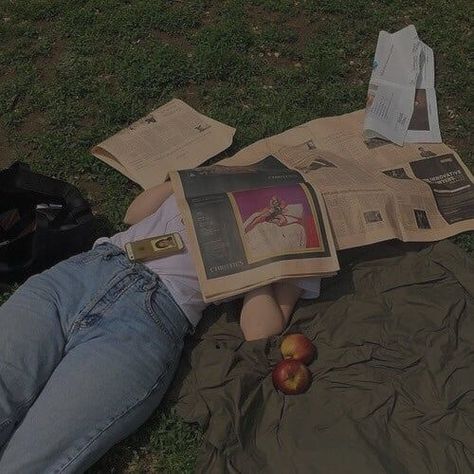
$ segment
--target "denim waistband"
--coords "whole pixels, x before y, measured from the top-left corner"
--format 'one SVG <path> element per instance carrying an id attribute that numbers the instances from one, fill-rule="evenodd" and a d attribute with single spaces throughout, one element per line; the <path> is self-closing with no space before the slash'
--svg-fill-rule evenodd
<path id="1" fill-rule="evenodd" d="M 149 289 L 156 285 L 162 285 L 169 292 L 166 287 L 162 282 L 158 274 L 154 272 L 141 262 L 131 262 L 123 250 L 110 242 L 103 242 L 94 247 L 89 253 L 96 253 L 101 256 L 103 260 L 107 261 L 113 258 L 115 262 L 128 269 L 132 269 L 143 277 L 145 284 L 144 289 Z"/>
<path id="2" fill-rule="evenodd" d="M 176 301 L 166 285 L 162 281 L 157 273 L 154 272 L 141 262 L 131 262 L 124 250 L 109 242 L 102 242 L 94 247 L 88 253 L 95 254 L 103 260 L 108 261 L 113 259 L 113 264 L 118 264 L 125 269 L 133 270 L 143 281 L 141 289 L 147 291 L 159 286 L 162 293 L 165 293 L 168 298 L 172 302 L 183 318 L 189 325 L 187 329 L 188 333 L 194 333 L 194 326 Z"/>

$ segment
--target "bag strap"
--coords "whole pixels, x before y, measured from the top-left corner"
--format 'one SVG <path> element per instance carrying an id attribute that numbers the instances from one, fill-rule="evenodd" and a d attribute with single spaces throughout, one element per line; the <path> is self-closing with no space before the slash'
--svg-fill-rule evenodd
<path id="1" fill-rule="evenodd" d="M 91 213 L 90 205 L 87 200 L 83 198 L 80 192 L 75 186 L 63 181 L 32 172 L 26 165 L 20 162 L 16 162 L 9 168 L 0 172 L 0 189 L 8 193 L 17 194 L 23 194 L 28 193 L 28 198 L 34 205 L 43 202 L 52 202 L 65 205 L 63 216 L 67 214 L 79 219 L 82 215 Z"/>

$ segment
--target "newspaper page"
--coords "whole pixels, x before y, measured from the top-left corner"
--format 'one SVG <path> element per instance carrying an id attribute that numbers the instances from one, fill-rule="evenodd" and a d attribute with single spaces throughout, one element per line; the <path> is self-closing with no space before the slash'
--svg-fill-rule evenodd
<path id="1" fill-rule="evenodd" d="M 181 100 L 174 99 L 98 145 L 92 148 L 91 153 L 146 189 L 164 181 L 169 171 L 174 170 L 195 167 L 229 147 L 232 142 L 235 129 L 203 115 L 199 113 Z"/>
<path id="2" fill-rule="evenodd" d="M 170 173 L 178 204 L 185 220 L 190 242 L 190 251 L 194 258 L 203 295 L 208 302 L 224 299 L 279 280 L 307 276 L 330 276 L 339 269 L 334 243 L 324 204 L 317 190 L 306 182 L 301 173 L 289 168 L 276 158 L 270 155 L 250 166 L 212 166 Z"/>
<path id="3" fill-rule="evenodd" d="M 436 98 L 434 86 L 434 57 L 432 49 L 420 40 L 414 26 L 411 25 L 391 35 L 384 31 L 380 31 L 375 54 L 374 63 L 369 86 L 364 125 L 364 136 L 365 140 L 382 139 L 401 145 L 407 142 L 441 142 L 438 122 Z"/>
<path id="4" fill-rule="evenodd" d="M 302 173 L 308 181 L 320 190 L 325 202 L 335 238 L 336 247 L 340 249 L 353 247 L 354 241 L 364 242 L 376 242 L 396 238 L 403 240 L 403 230 L 398 226 L 396 203 L 392 190 L 370 170 L 365 169 L 350 159 L 325 151 L 316 149 L 306 143 L 301 145 L 282 149 L 278 155 L 284 163 Z"/>
<path id="5" fill-rule="evenodd" d="M 433 50 L 421 41 L 420 66 L 420 72 L 418 76 L 415 91 L 414 108 L 405 139 L 405 143 L 440 143 L 441 141 L 435 86 L 435 78 L 434 55 Z"/>
<path id="6" fill-rule="evenodd" d="M 358 111 L 346 115 L 317 119 L 272 137 L 264 139 L 242 150 L 231 158 L 221 161 L 222 165 L 248 165 L 271 153 L 291 168 L 303 174 L 306 180 L 319 190 L 325 202 L 332 227 L 335 242 L 338 249 L 352 248 L 394 238 L 406 241 L 432 241 L 444 239 L 462 232 L 474 230 L 474 183 L 473 176 L 457 154 L 444 144 L 410 144 L 400 147 L 384 140 L 365 142 L 361 132 L 364 119 L 364 111 Z"/>
<path id="7" fill-rule="evenodd" d="M 464 230 L 474 229 L 474 185 L 472 177 L 459 159 L 452 153 L 416 159 L 400 166 L 379 172 L 359 165 L 349 159 L 327 152 L 306 148 L 302 145 L 281 151 L 281 160 L 304 173 L 307 180 L 320 190 L 326 204 L 338 249 L 347 248 L 394 238 L 406 241 L 437 240 Z"/>

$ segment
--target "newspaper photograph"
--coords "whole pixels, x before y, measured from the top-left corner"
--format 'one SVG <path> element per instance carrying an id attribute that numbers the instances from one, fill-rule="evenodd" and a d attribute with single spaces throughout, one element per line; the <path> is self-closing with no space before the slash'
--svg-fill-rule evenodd
<path id="1" fill-rule="evenodd" d="M 174 99 L 93 148 L 90 152 L 97 157 L 146 189 L 164 181 L 170 170 L 189 168 L 198 166 L 227 148 L 231 145 L 235 129 L 203 115 L 199 113 L 181 100 Z"/>
<path id="2" fill-rule="evenodd" d="M 401 146 L 405 143 L 441 142 L 435 89 L 434 66 L 434 57 L 433 50 L 420 40 L 414 26 L 411 25 L 393 34 L 382 31 L 379 34 L 368 92 L 363 134 L 366 140 L 387 140 Z"/>
<path id="3" fill-rule="evenodd" d="M 306 276 L 330 276 L 339 269 L 334 243 L 323 201 L 315 188 L 306 182 L 300 173 L 289 168 L 273 156 L 268 156 L 251 166 L 212 166 L 170 173 L 178 204 L 185 219 L 186 227 L 190 234 L 191 252 L 197 265 L 201 288 L 206 301 L 220 300 L 278 280 Z"/>
<path id="4" fill-rule="evenodd" d="M 452 224 L 470 219 L 474 219 L 474 186 L 472 178 L 453 154 L 447 154 L 410 162 L 410 166 L 414 175 L 428 184 L 432 192 L 439 212 L 443 218 L 448 224 Z"/>
<path id="5" fill-rule="evenodd" d="M 405 143 L 441 143 L 441 138 L 438 115 L 437 102 L 435 88 L 435 76 L 434 55 L 433 50 L 421 41 L 420 64 L 420 72 L 418 76 L 416 85 L 413 112 L 405 139 Z"/>

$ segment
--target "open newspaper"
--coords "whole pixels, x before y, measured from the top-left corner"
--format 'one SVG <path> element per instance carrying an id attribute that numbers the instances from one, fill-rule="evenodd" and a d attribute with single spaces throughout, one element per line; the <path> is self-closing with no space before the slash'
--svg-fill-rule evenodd
<path id="1" fill-rule="evenodd" d="M 273 156 L 269 156 L 249 166 L 212 166 L 170 173 L 178 204 L 184 217 L 190 240 L 190 250 L 194 258 L 203 295 L 207 302 L 223 299 L 281 279 L 309 276 L 328 276 L 334 274 L 339 268 L 335 247 L 325 208 L 319 192 L 300 172 L 290 168 Z"/>
<path id="2" fill-rule="evenodd" d="M 229 147 L 232 142 L 235 129 L 201 114 L 179 99 L 175 99 L 162 106 L 118 133 L 92 148 L 91 153 L 146 189 L 164 181 L 169 170 L 195 167 Z"/>
<path id="3" fill-rule="evenodd" d="M 416 145 L 410 144 L 400 147 L 385 141 L 366 143 L 362 135 L 364 110 L 340 116 L 317 119 L 251 145 L 215 166 L 171 173 L 176 196 L 190 236 L 190 249 L 197 267 L 202 291 L 207 302 L 238 294 L 279 279 L 312 275 L 325 276 L 337 270 L 338 264 L 334 248 L 345 249 L 392 239 L 407 241 L 436 241 L 467 231 L 474 230 L 474 178 L 456 153 L 444 144 Z"/>
<path id="4" fill-rule="evenodd" d="M 317 119 L 272 137 L 257 142 L 245 148 L 231 158 L 221 161 L 221 165 L 246 165 L 259 161 L 270 154 L 277 157 L 287 166 L 300 172 L 309 183 L 321 193 L 327 207 L 336 247 L 341 250 L 395 238 L 404 241 L 432 241 L 444 239 L 462 232 L 474 230 L 474 183 L 473 176 L 457 154 L 445 144 L 407 144 L 401 147 L 385 141 L 366 143 L 361 132 L 364 120 L 364 110 L 346 115 Z"/>
<path id="5" fill-rule="evenodd" d="M 380 31 L 376 49 L 372 74 L 370 79 L 364 126 L 364 137 L 368 140 L 384 139 L 400 145 L 407 143 L 441 143 L 435 88 L 434 56 L 433 50 L 420 40 L 414 26 L 411 25 L 390 35 L 387 31 Z"/>

